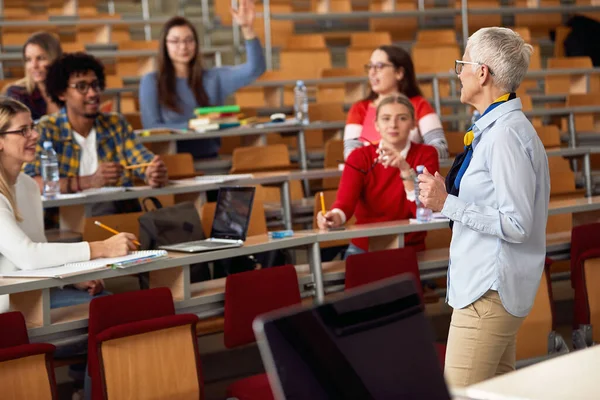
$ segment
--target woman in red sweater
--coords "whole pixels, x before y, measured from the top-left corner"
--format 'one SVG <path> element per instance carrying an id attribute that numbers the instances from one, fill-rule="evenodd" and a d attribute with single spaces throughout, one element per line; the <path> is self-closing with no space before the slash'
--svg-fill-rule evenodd
<path id="1" fill-rule="evenodd" d="M 414 189 L 415 170 L 418 165 L 424 165 L 428 171 L 439 171 L 438 153 L 434 147 L 427 145 L 411 142 L 409 138 L 410 132 L 415 127 L 415 111 L 410 100 L 404 94 L 384 98 L 379 104 L 376 110 L 375 128 L 381 136 L 381 142 L 377 145 L 359 147 L 351 153 L 346 162 L 332 210 L 323 215 L 320 211 L 316 219 L 320 230 L 340 226 L 356 214 L 356 224 L 362 224 L 416 218 L 416 209 Z M 416 246 L 417 252 L 424 249 L 425 231 L 405 234 L 405 246 Z M 352 239 L 345 256 L 368 251 L 368 238 Z"/>
<path id="2" fill-rule="evenodd" d="M 375 128 L 375 110 L 380 100 L 390 95 L 404 94 L 410 99 L 415 111 L 415 125 L 411 131 L 409 137 L 412 142 L 428 144 L 435 147 L 440 158 L 444 159 L 448 157 L 447 144 L 440 118 L 422 94 L 416 80 L 414 65 L 409 54 L 401 48 L 393 45 L 385 45 L 376 49 L 372 54 L 369 62 L 365 67 L 368 74 L 371 91 L 367 98 L 354 104 L 349 111 L 344 132 L 344 156 L 346 160 L 349 155 L 355 148 L 362 147 L 364 144 L 354 139 L 361 137 L 372 142 L 378 142 L 380 137 Z"/>

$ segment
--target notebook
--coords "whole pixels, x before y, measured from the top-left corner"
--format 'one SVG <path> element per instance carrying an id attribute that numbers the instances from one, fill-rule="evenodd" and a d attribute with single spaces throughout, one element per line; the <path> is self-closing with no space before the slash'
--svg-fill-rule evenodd
<path id="1" fill-rule="evenodd" d="M 208 175 L 198 176 L 191 179 L 184 179 L 171 181 L 171 183 L 178 184 L 189 185 L 193 185 L 205 183 L 222 183 L 245 179 L 252 179 L 254 175 L 250 174 L 231 174 L 227 175 Z"/>
<path id="2" fill-rule="evenodd" d="M 52 267 L 34 270 L 18 270 L 4 273 L 0 276 L 4 278 L 64 278 L 85 273 L 108 268 L 125 268 L 153 261 L 167 257 L 168 253 L 163 250 L 150 250 L 146 251 L 138 251 L 132 252 L 126 256 L 111 258 L 101 258 L 85 262 L 73 263 L 66 264 L 62 266 Z"/>

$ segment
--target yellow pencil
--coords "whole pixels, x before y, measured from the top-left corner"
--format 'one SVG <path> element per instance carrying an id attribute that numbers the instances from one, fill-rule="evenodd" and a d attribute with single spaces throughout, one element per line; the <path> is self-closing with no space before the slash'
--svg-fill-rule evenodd
<path id="1" fill-rule="evenodd" d="M 152 164 L 150 163 L 141 163 L 143 164 L 131 165 L 125 166 L 124 169 L 127 170 L 140 168 L 144 168 L 149 166 Z"/>
<path id="2" fill-rule="evenodd" d="M 326 210 L 324 197 L 324 193 L 322 192 L 320 192 L 320 197 L 322 212 L 322 214 L 324 217 L 327 211 Z"/>
<path id="3" fill-rule="evenodd" d="M 107 226 L 98 221 L 95 221 L 95 225 L 99 226 L 99 227 L 104 229 L 116 235 L 120 233 L 114 229 Z M 140 246 L 140 243 L 136 240 L 132 242 L 137 245 Z"/>

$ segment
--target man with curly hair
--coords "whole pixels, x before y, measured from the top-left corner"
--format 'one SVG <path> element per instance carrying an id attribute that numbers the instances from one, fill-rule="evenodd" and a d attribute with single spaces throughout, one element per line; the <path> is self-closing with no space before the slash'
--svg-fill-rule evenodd
<path id="1" fill-rule="evenodd" d="M 72 193 L 87 189 L 108 186 L 132 186 L 134 178 L 139 178 L 152 187 L 160 187 L 165 185 L 168 179 L 166 166 L 160 158 L 156 156 L 135 140 L 135 136 L 131 127 L 122 115 L 115 113 L 104 113 L 100 111 L 100 96 L 105 87 L 105 76 L 103 64 L 92 56 L 84 53 L 69 53 L 54 61 L 49 67 L 45 83 L 48 94 L 54 102 L 61 107 L 60 112 L 43 117 L 38 124 L 38 130 L 41 136 L 37 150 L 41 154 L 44 141 L 51 141 L 58 156 L 61 193 Z M 35 179 L 42 189 L 41 164 L 39 158 L 34 162 L 26 165 L 24 171 Z M 150 162 L 149 167 L 127 170 L 123 167 Z M 128 210 L 120 210 L 118 208 L 111 210 L 104 209 L 103 214 Z"/>

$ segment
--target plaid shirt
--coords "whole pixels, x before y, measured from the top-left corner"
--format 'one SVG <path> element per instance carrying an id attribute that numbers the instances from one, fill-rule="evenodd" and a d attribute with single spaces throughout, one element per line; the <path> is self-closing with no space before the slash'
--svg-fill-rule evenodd
<path id="1" fill-rule="evenodd" d="M 96 134 L 98 162 L 117 162 L 124 166 L 151 162 L 154 155 L 141 144 L 137 142 L 133 130 L 126 120 L 121 115 L 114 113 L 100 113 L 94 123 Z M 41 136 L 36 151 L 41 155 L 43 142 L 51 141 L 58 157 L 59 165 L 59 173 L 61 177 L 79 176 L 81 149 L 73 136 L 73 132 L 66 113 L 66 109 L 62 108 L 58 113 L 47 116 L 41 119 L 37 127 Z M 116 186 L 132 186 L 134 177 L 145 180 L 144 169 L 124 170 L 123 176 Z M 41 162 L 38 157 L 35 162 L 24 165 L 24 172 L 31 176 L 41 176 Z"/>

